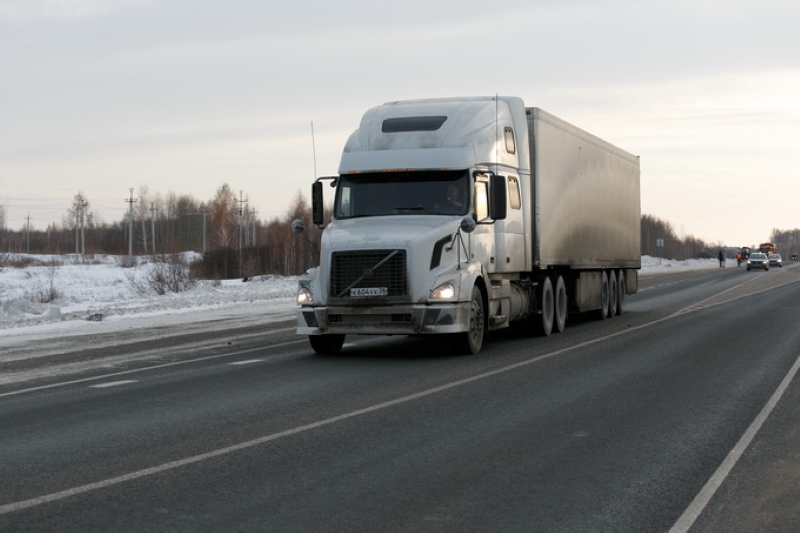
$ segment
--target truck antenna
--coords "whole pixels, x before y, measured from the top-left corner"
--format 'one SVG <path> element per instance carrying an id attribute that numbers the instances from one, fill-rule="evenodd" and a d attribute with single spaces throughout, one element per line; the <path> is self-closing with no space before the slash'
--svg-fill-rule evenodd
<path id="1" fill-rule="evenodd" d="M 310 122 L 311 127 L 312 149 L 313 158 L 314 172 L 314 179 L 316 179 L 317 175 L 316 157 L 315 140 L 313 120 Z"/>
<path id="2" fill-rule="evenodd" d="M 498 165 L 499 161 L 499 157 L 498 146 L 500 140 L 499 135 L 499 93 L 496 93 L 495 98 L 495 142 L 495 166 L 494 170 L 496 174 L 499 168 Z"/>

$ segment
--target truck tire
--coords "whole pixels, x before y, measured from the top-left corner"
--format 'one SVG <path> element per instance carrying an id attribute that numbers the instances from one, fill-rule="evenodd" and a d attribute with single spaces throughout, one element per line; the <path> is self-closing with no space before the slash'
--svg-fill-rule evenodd
<path id="1" fill-rule="evenodd" d="M 458 354 L 463 355 L 476 355 L 481 351 L 485 330 L 485 316 L 483 298 L 480 288 L 477 285 L 472 288 L 472 296 L 470 306 L 469 331 L 455 334 L 455 349 Z"/>
<path id="2" fill-rule="evenodd" d="M 565 329 L 567 317 L 567 312 L 568 302 L 565 283 L 562 276 L 558 276 L 556 280 L 554 295 L 554 327 L 556 332 L 560 333 Z"/>
<path id="3" fill-rule="evenodd" d="M 540 336 L 549 336 L 552 331 L 555 312 L 554 294 L 552 284 L 549 278 L 547 276 L 542 280 L 539 301 L 539 306 L 540 314 L 531 316 L 534 318 L 535 333 Z"/>
<path id="4" fill-rule="evenodd" d="M 345 334 L 328 334 L 326 335 L 309 335 L 309 340 L 312 348 L 317 354 L 324 355 L 334 355 L 340 353 L 345 339 Z"/>
<path id="5" fill-rule="evenodd" d="M 618 287 L 617 278 L 614 270 L 609 270 L 608 273 L 609 295 L 608 302 L 608 311 L 607 315 L 610 319 L 617 314 L 618 292 Z"/>
<path id="6" fill-rule="evenodd" d="M 622 315 L 624 313 L 626 301 L 627 293 L 627 286 L 626 275 L 624 270 L 620 270 L 618 276 L 617 284 L 618 286 L 617 313 L 618 315 Z"/>
<path id="7" fill-rule="evenodd" d="M 594 315 L 597 320 L 602 320 L 607 319 L 609 299 L 609 288 L 608 277 L 605 271 L 601 272 L 600 301 L 600 308 L 594 311 Z"/>

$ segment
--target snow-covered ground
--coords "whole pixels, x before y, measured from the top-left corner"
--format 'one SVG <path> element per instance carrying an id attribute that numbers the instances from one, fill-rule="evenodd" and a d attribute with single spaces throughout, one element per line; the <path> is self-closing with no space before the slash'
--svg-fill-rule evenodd
<path id="1" fill-rule="evenodd" d="M 153 263 L 144 262 L 133 268 L 122 267 L 124 257 L 98 256 L 89 261 L 76 264 L 72 256 L 27 256 L 37 261 L 47 261 L 45 267 L 34 263 L 24 268 L 0 267 L 0 362 L 9 361 L 11 349 L 32 342 L 95 333 L 101 337 L 111 338 L 123 331 L 166 326 L 173 330 L 207 326 L 234 318 L 238 324 L 262 323 L 267 320 L 290 320 L 294 316 L 297 279 L 293 277 L 265 276 L 249 280 L 198 281 L 195 286 L 182 292 L 159 295 L 152 287 Z M 718 268 L 716 260 L 674 261 L 643 256 L 641 275 L 687 269 Z M 5 263 L 18 261 L 26 256 L 4 256 Z"/>
<path id="2" fill-rule="evenodd" d="M 244 283 L 241 279 L 216 281 L 196 281 L 194 286 L 182 292 L 169 292 L 159 295 L 154 288 L 153 274 L 158 265 L 147 261 L 130 268 L 123 267 L 124 259 L 111 256 L 97 257 L 84 263 L 76 263 L 68 258 L 56 256 L 37 256 L 37 260 L 47 261 L 47 266 L 29 266 L 25 268 L 4 267 L 0 269 L 0 330 L 27 328 L 60 322 L 122 320 L 128 321 L 161 315 L 188 314 L 203 310 L 216 310 L 261 303 L 273 310 L 293 310 L 297 281 L 295 277 L 263 276 Z"/>

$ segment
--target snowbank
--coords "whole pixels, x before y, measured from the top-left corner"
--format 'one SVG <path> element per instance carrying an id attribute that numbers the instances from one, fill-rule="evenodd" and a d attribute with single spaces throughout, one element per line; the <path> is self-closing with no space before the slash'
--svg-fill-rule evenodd
<path id="1" fill-rule="evenodd" d="M 142 262 L 134 267 L 125 268 L 116 257 L 99 257 L 87 263 L 75 263 L 63 258 L 36 256 L 36 262 L 43 261 L 46 266 L 33 264 L 24 268 L 4 267 L 0 270 L 0 331 L 70 321 L 89 321 L 126 320 L 170 314 L 185 314 L 198 311 L 237 308 L 246 304 L 261 303 L 272 311 L 293 309 L 297 282 L 295 278 L 275 276 L 261 276 L 245 283 L 241 280 L 199 281 L 183 292 L 159 295 L 152 287 L 152 273 L 157 266 L 153 263 Z M 25 256 L 15 256 L 15 260 L 25 259 Z"/>

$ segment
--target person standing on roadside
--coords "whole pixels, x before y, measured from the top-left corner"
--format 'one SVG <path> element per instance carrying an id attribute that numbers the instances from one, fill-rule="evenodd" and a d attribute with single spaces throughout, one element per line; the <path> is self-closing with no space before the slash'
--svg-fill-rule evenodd
<path id="1" fill-rule="evenodd" d="M 724 262 L 725 258 L 722 249 L 720 249 L 718 254 L 719 266 L 721 268 L 725 267 L 724 266 Z"/>

